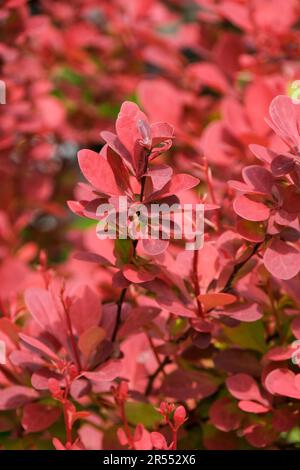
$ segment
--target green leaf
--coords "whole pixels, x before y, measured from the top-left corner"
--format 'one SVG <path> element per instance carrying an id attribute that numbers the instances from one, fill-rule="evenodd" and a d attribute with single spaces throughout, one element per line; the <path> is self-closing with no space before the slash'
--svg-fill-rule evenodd
<path id="1" fill-rule="evenodd" d="M 115 242 L 114 253 L 117 259 L 118 266 L 119 265 L 127 264 L 130 262 L 133 255 L 133 247 L 131 239 L 116 239 Z"/>
<path id="2" fill-rule="evenodd" d="M 104 118 L 107 118 L 116 119 L 118 115 L 119 111 L 119 104 L 110 103 L 106 102 L 107 103 L 101 103 L 97 108 L 97 110 L 100 116 Z"/>
<path id="3" fill-rule="evenodd" d="M 91 357 L 92 354 L 96 351 L 100 344 L 106 336 L 106 331 L 102 328 L 98 326 L 92 326 L 83 332 L 79 337 L 78 342 L 78 346 L 80 350 L 87 360 Z"/>
<path id="4" fill-rule="evenodd" d="M 181 318 L 171 318 L 171 319 L 169 323 L 169 328 L 172 335 L 172 336 L 176 336 L 183 333 L 188 323 L 186 318 Z"/>
<path id="5" fill-rule="evenodd" d="M 281 433 L 284 434 L 286 437 L 286 439 L 289 444 L 299 444 L 300 442 L 300 429 L 299 427 L 295 427 L 292 429 L 287 433 Z"/>
<path id="6" fill-rule="evenodd" d="M 57 98 L 62 100 L 64 98 L 64 94 L 61 90 L 57 89 L 54 89 L 51 91 L 51 95 Z"/>
<path id="7" fill-rule="evenodd" d="M 91 219 L 77 217 L 72 223 L 71 226 L 72 229 L 82 230 L 86 230 L 92 227 L 97 225 L 97 223 L 95 220 L 91 220 Z"/>
<path id="8" fill-rule="evenodd" d="M 58 72 L 57 74 L 58 78 L 59 78 L 68 82 L 72 84 L 72 85 L 79 86 L 83 84 L 83 77 L 75 71 L 72 69 L 68 67 L 62 67 Z"/>
<path id="9" fill-rule="evenodd" d="M 261 320 L 255 322 L 249 323 L 242 323 L 238 326 L 234 328 L 224 327 L 224 332 L 228 339 L 229 339 L 235 344 L 244 348 L 249 349 L 263 353 L 266 352 L 267 347 L 266 346 L 264 334 L 264 328 L 263 324 Z"/>
<path id="10" fill-rule="evenodd" d="M 133 92 L 132 93 L 127 95 L 126 98 L 126 100 L 133 102 L 140 106 L 139 100 L 137 94 Z"/>
<path id="11" fill-rule="evenodd" d="M 160 413 L 153 408 L 152 404 L 135 402 L 127 402 L 125 406 L 126 417 L 127 417 L 129 423 L 135 425 L 141 423 L 147 428 L 151 429 L 155 427 L 161 421 L 161 417 Z"/>

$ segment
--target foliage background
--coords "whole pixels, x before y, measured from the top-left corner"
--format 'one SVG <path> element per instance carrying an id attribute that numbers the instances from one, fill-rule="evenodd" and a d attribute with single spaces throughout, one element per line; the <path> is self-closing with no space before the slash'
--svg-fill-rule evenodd
<path id="1" fill-rule="evenodd" d="M 6 85 L 6 105 L 0 105 L 0 303 L 0 337 L 7 345 L 8 363 L 0 366 L 0 446 L 5 449 L 92 448 L 153 447 L 155 437 L 149 433 L 161 433 L 170 444 L 174 436 L 156 409 L 162 400 L 177 403 L 187 410 L 187 422 L 180 420 L 179 448 L 232 449 L 263 448 L 297 448 L 300 443 L 298 366 L 291 361 L 293 341 L 299 337 L 299 272 L 298 235 L 294 233 L 285 239 L 281 232 L 267 231 L 264 219 L 242 223 L 236 216 L 246 219 L 250 209 L 235 206 L 236 185 L 228 185 L 229 180 L 241 180 L 242 170 L 248 165 L 269 166 L 250 151 L 249 144 L 271 147 L 279 154 L 287 151 L 265 121 L 271 101 L 278 95 L 290 95 L 293 81 L 299 79 L 299 6 L 297 0 L 127 0 L 26 1 L 22 0 L 5 0 L 0 7 L 0 77 Z M 54 319 L 59 307 L 38 291 L 53 282 L 53 295 L 59 297 L 64 291 L 77 317 L 94 318 L 108 338 L 121 287 L 112 281 L 115 271 L 122 268 L 122 256 L 126 258 L 126 248 L 98 241 L 95 234 L 95 221 L 73 215 L 65 202 L 83 197 L 76 183 L 82 179 L 76 156 L 78 150 L 84 148 L 99 152 L 104 145 L 99 132 L 113 129 L 122 103 L 127 100 L 136 103 L 145 111 L 151 122 L 166 121 L 176 129 L 173 147 L 161 158 L 177 173 L 187 173 L 201 179 L 198 186 L 183 193 L 182 201 L 202 201 L 220 207 L 208 213 L 205 249 L 199 253 L 199 275 L 202 293 L 228 290 L 239 298 L 238 307 L 253 309 L 235 317 L 233 313 L 217 314 L 206 320 L 209 325 L 195 327 L 185 314 L 171 312 L 161 301 L 162 314 L 148 321 L 135 319 L 133 334 L 125 333 L 119 340 L 122 353 L 122 373 L 117 371 L 81 396 L 61 396 L 57 383 L 49 383 L 37 393 L 32 377 L 47 355 L 31 344 L 30 357 L 22 354 L 26 348 L 19 338 L 21 333 L 40 340 L 68 363 L 66 374 L 71 377 L 74 358 L 68 358 L 69 339 L 53 338 Z M 186 269 L 189 261 L 180 255 L 181 247 L 173 245 L 165 257 L 152 262 L 164 267 L 164 281 L 178 293 L 181 279 L 192 296 L 193 274 Z M 126 314 L 135 308 L 141 316 L 144 308 L 152 308 L 152 293 L 145 292 L 138 283 L 131 287 L 125 306 Z M 291 200 L 286 197 L 284 210 L 293 214 L 292 221 L 278 222 L 298 233 L 299 183 L 295 175 Z M 293 250 L 277 262 L 280 246 L 271 262 L 261 257 L 274 236 L 293 244 Z M 115 269 L 74 259 L 76 252 L 95 252 L 110 259 Z M 118 376 L 127 381 L 130 391 L 118 399 L 110 388 Z M 276 174 L 283 189 L 292 182 L 279 180 L 288 174 Z M 265 379 L 273 370 L 278 371 L 271 385 Z M 278 265 L 282 263 L 291 274 L 283 277 Z M 102 364 L 112 357 L 102 351 Z M 41 316 L 46 312 L 48 323 L 40 324 Z M 59 412 L 70 413 L 72 424 Z M 111 345 L 116 359 L 119 345 Z M 165 446 L 157 434 L 155 444 Z M 134 441 L 128 441 L 127 425 Z M 254 244 L 261 244 L 258 256 Z M 266 205 L 272 206 L 269 193 Z M 157 370 L 167 357 L 165 367 Z M 293 113 L 288 109 L 287 122 Z M 90 335 L 86 344 L 93 344 Z"/>

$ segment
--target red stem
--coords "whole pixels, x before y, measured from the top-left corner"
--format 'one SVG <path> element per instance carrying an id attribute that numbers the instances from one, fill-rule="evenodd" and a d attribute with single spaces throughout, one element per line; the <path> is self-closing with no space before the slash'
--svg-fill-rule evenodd
<path id="1" fill-rule="evenodd" d="M 67 383 L 64 394 L 63 405 L 63 409 L 64 419 L 66 434 L 66 442 L 72 444 L 72 427 L 70 424 L 69 418 L 68 415 L 68 397 L 67 399 L 69 392 L 69 382 L 67 378 Z"/>
<path id="2" fill-rule="evenodd" d="M 204 158 L 204 169 L 209 193 L 211 201 L 213 204 L 217 204 L 217 202 L 214 191 L 213 185 L 212 174 L 206 158 Z M 219 231 L 220 229 L 220 224 L 219 215 L 218 210 L 214 216 L 217 230 Z"/>
<path id="3" fill-rule="evenodd" d="M 127 420 L 125 410 L 124 402 L 123 401 L 120 405 L 120 411 L 121 419 L 123 423 L 125 433 L 128 441 L 129 447 L 131 449 L 135 449 L 133 437 L 132 437 L 129 426 Z"/>
<path id="4" fill-rule="evenodd" d="M 173 438 L 172 443 L 172 450 L 177 450 L 177 442 L 178 438 L 177 434 L 178 430 L 173 424 L 168 417 L 167 422 L 169 426 L 172 431 Z"/>
<path id="5" fill-rule="evenodd" d="M 147 332 L 146 334 L 151 348 L 153 353 L 155 357 L 159 367 L 161 367 L 162 363 L 159 357 L 159 355 L 156 350 L 154 343 L 149 333 Z M 163 368 L 162 371 L 162 372 L 164 376 L 167 376 Z"/>
<path id="6" fill-rule="evenodd" d="M 66 439 L 68 443 L 72 444 L 72 430 L 69 421 L 68 417 L 67 404 L 68 403 L 66 399 L 63 404 L 63 408 L 64 418 L 66 433 Z"/>
<path id="7" fill-rule="evenodd" d="M 173 429 L 173 441 L 172 450 L 177 450 L 177 430 L 175 429 Z"/>
<path id="8" fill-rule="evenodd" d="M 193 261 L 193 276 L 194 290 L 196 298 L 198 310 L 198 315 L 203 318 L 204 314 L 201 303 L 198 297 L 200 294 L 199 278 L 198 269 L 198 256 L 199 250 L 195 250 L 194 252 Z"/>
<path id="9" fill-rule="evenodd" d="M 68 309 L 66 306 L 62 294 L 61 298 L 66 318 L 68 330 L 69 335 L 72 349 L 74 356 L 75 361 L 79 372 L 83 369 L 82 368 L 79 355 L 76 344 L 75 338 L 72 329 L 72 324 Z"/>
<path id="10" fill-rule="evenodd" d="M 114 342 L 116 339 L 117 335 L 121 322 L 121 318 L 123 303 L 125 299 L 128 288 L 127 287 L 123 289 L 122 290 L 120 296 L 117 302 L 117 313 L 116 320 L 113 332 L 111 341 Z M 141 179 L 140 201 L 141 203 L 143 200 L 144 194 L 146 181 L 146 177 L 144 175 Z M 136 238 L 133 242 L 133 256 L 137 255 L 136 254 L 136 248 L 139 240 Z M 147 155 L 146 158 L 145 164 L 145 168 L 144 172 L 146 173 L 148 165 L 148 161 L 149 155 Z"/>

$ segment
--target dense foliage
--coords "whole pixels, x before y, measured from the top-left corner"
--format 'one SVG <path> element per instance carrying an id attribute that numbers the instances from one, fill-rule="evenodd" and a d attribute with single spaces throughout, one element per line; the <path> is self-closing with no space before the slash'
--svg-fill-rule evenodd
<path id="1" fill-rule="evenodd" d="M 5 346 L 6 358 L 0 366 L 0 449 L 283 449 L 300 447 L 300 226 L 300 82 L 300 6 L 298 0 L 94 0 L 54 1 L 5 0 L 0 9 L 0 80 L 6 96 L 0 123 L 0 347 Z M 204 204 L 205 216 L 204 247 L 186 251 L 185 240 L 99 239 L 96 233 L 99 203 L 116 204 L 117 197 L 124 196 L 130 208 L 155 203 Z"/>

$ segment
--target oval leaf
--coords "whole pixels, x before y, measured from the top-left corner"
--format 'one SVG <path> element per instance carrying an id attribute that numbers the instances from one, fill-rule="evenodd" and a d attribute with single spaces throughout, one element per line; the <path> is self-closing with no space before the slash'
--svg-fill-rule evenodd
<path id="1" fill-rule="evenodd" d="M 269 272 L 277 278 L 281 279 L 286 280 L 290 279 L 296 276 L 300 269 L 300 254 L 299 250 L 295 247 L 288 244 L 278 239 L 273 239 L 268 247 L 265 252 L 263 260 L 266 268 Z"/>

